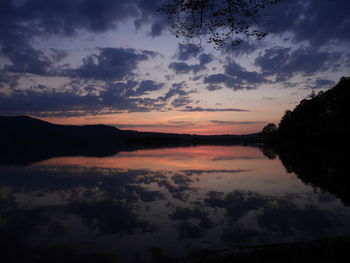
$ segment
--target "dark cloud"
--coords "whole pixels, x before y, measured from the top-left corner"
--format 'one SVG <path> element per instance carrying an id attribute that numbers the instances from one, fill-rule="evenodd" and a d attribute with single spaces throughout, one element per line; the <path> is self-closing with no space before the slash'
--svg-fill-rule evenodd
<path id="1" fill-rule="evenodd" d="M 344 60 L 344 64 L 346 67 L 350 67 L 350 53 L 348 53 L 347 55 L 346 53 Z"/>
<path id="2" fill-rule="evenodd" d="M 45 38 L 53 36 L 60 37 L 65 36 L 72 37 L 77 36 L 80 32 L 85 31 L 96 33 L 104 32 L 117 27 L 118 23 L 127 19 L 137 20 L 139 26 L 146 24 L 150 24 L 152 28 L 152 36 L 160 35 L 167 25 L 166 19 L 164 15 L 156 12 L 158 6 L 164 2 L 160 0 L 151 1 L 147 0 L 137 0 L 133 1 L 123 0 L 116 1 L 112 0 L 106 0 L 102 1 L 94 0 L 61 0 L 58 2 L 54 0 L 26 0 L 22 1 L 2 0 L 0 4 L 0 53 L 9 59 L 12 63 L 7 69 L 14 72 L 46 75 L 51 63 L 50 59 L 44 56 L 40 50 L 35 50 L 31 45 L 33 38 Z M 56 54 L 55 60 L 62 58 L 62 54 Z M 84 73 L 90 76 L 87 68 Z"/>
<path id="3" fill-rule="evenodd" d="M 171 69 L 177 74 L 187 74 L 191 72 L 197 70 L 188 64 L 184 62 L 173 62 L 169 64 L 169 69 Z"/>
<path id="4" fill-rule="evenodd" d="M 102 112 L 109 113 L 126 112 L 139 112 L 158 111 L 163 109 L 165 102 L 160 102 L 156 99 L 133 97 L 131 96 L 145 94 L 150 89 L 155 87 L 159 88 L 163 84 L 157 84 L 153 81 L 149 83 L 147 80 L 140 85 L 134 81 L 129 81 L 125 83 L 120 83 L 110 84 L 101 91 L 97 92 L 92 88 L 90 93 L 82 95 L 74 91 L 55 91 L 41 85 L 35 86 L 29 89 L 21 91 L 17 90 L 8 95 L 0 95 L 0 110 L 1 114 L 23 114 L 46 115 L 59 115 L 63 116 L 76 115 L 83 115 L 87 113 L 91 113 L 98 114 Z"/>
<path id="5" fill-rule="evenodd" d="M 212 55 L 205 53 L 204 53 L 200 55 L 198 59 L 199 59 L 199 64 L 203 66 L 207 64 L 208 64 L 213 61 L 213 59 Z"/>
<path id="6" fill-rule="evenodd" d="M 164 13 L 160 12 L 156 12 L 158 8 L 165 3 L 164 0 L 137 0 L 133 3 L 138 6 L 137 7 L 139 14 L 139 18 L 137 18 L 134 22 L 136 27 L 139 28 L 141 25 L 145 24 L 149 24 L 151 25 L 151 29 L 149 33 L 150 37 L 155 37 L 159 36 L 166 30 L 169 25 L 169 22 L 167 17 Z"/>
<path id="7" fill-rule="evenodd" d="M 68 56 L 69 54 L 68 52 L 64 50 L 60 50 L 52 48 L 50 50 L 50 55 L 53 61 L 58 62 L 62 60 Z"/>
<path id="8" fill-rule="evenodd" d="M 26 72 L 34 74 L 47 74 L 51 61 L 38 50 L 33 49 L 31 45 L 33 39 L 52 36 L 59 37 L 64 36 L 73 37 L 84 31 L 95 33 L 103 32 L 117 27 L 120 22 L 131 19 L 138 28 L 144 25 L 150 26 L 150 36 L 159 36 L 169 24 L 165 14 L 156 11 L 159 6 L 164 4 L 164 0 L 121 0 L 117 1 L 111 0 L 100 1 L 96 0 L 62 0 L 58 2 L 54 0 L 26 0 L 20 1 L 2 0 L 0 4 L 0 52 L 14 64 L 7 69 L 16 72 Z M 267 31 L 276 34 L 291 33 L 291 40 L 295 42 L 309 41 L 313 47 L 319 47 L 329 43 L 348 43 L 350 39 L 348 12 L 350 5 L 349 1 L 343 0 L 313 0 L 303 1 L 285 0 L 263 11 L 264 23 Z M 236 48 L 224 47 L 226 51 L 238 56 L 245 53 L 251 53 L 259 47 L 254 43 L 245 42 Z M 198 50 L 197 46 L 180 45 L 176 56 L 178 60 L 185 61 L 189 60 L 193 50 Z"/>
<path id="9" fill-rule="evenodd" d="M 186 106 L 184 110 L 183 108 L 181 111 L 188 112 L 225 112 L 229 111 L 240 112 L 249 112 L 249 110 L 233 108 L 206 108 L 198 107 Z"/>
<path id="10" fill-rule="evenodd" d="M 327 0 L 311 0 L 305 1 L 283 0 L 279 4 L 265 10 L 263 15 L 270 21 L 265 21 L 268 32 L 278 34 L 282 34 L 288 32 L 292 33 L 292 39 L 294 42 L 309 41 L 310 45 L 314 47 L 318 47 L 335 41 L 338 42 L 350 42 L 350 22 L 349 18 L 350 2 L 346 0 L 335 0 L 331 1 Z"/>
<path id="11" fill-rule="evenodd" d="M 60 116 L 82 115 L 90 113 L 94 114 L 126 112 L 144 112 L 172 110 L 166 105 L 176 108 L 183 107 L 193 102 L 188 95 L 196 91 L 188 89 L 185 82 L 173 83 L 171 87 L 163 96 L 159 96 L 155 98 L 142 97 L 151 92 L 158 91 L 163 88 L 165 84 L 156 82 L 152 80 L 143 80 L 139 82 L 133 80 L 114 82 L 108 82 L 103 86 L 90 85 L 89 82 L 73 80 L 71 83 L 67 84 L 64 91 L 60 91 L 54 90 L 42 85 L 37 85 L 24 90 L 13 90 L 13 92 L 0 94 L 0 113 L 13 115 L 16 114 L 29 114 L 45 116 L 55 115 Z"/>
<path id="12" fill-rule="evenodd" d="M 15 88 L 18 84 L 19 75 L 17 74 L 10 74 L 9 72 L 2 70 L 0 70 L 0 89 L 6 87 Z"/>
<path id="13" fill-rule="evenodd" d="M 109 87 L 113 87 L 114 88 L 123 90 L 128 91 L 136 87 L 139 83 L 139 82 L 133 80 L 129 80 L 125 82 L 114 82 L 109 84 Z"/>
<path id="14" fill-rule="evenodd" d="M 166 101 L 175 96 L 186 97 L 190 94 L 196 92 L 193 90 L 185 90 L 189 87 L 186 86 L 186 82 L 181 82 L 179 83 L 173 83 L 172 86 L 165 95 L 158 98 L 159 99 L 163 101 Z"/>
<path id="15" fill-rule="evenodd" d="M 158 14 L 156 11 L 162 1 L 158 0 L 134 0 L 136 1 L 120 0 L 116 1 L 112 0 L 106 0 L 102 1 L 94 0 L 62 0 L 58 2 L 54 0 L 27 0 L 21 1 L 3 0 L 1 3 L 1 15 L 7 25 L 12 25 L 12 34 L 23 34 L 23 27 L 30 29 L 30 33 L 36 36 L 45 34 L 70 36 L 82 29 L 93 32 L 103 32 L 115 27 L 118 22 L 131 18 L 138 21 L 138 24 L 158 22 L 162 14 Z"/>
<path id="16" fill-rule="evenodd" d="M 11 90 L 17 85 L 19 78 L 25 74 L 31 74 L 43 76 L 64 76 L 92 82 L 96 80 L 107 86 L 100 92 L 87 83 L 82 87 L 74 86 L 84 91 L 84 96 L 76 92 L 52 91 L 45 89 L 22 91 L 15 91 L 8 97 L 0 96 L 2 112 L 16 110 L 11 104 L 19 106 L 18 112 L 24 110 L 38 112 L 42 111 L 53 112 L 60 109 L 73 110 L 88 109 L 94 111 L 105 107 L 115 110 L 138 111 L 161 110 L 167 102 L 175 108 L 184 107 L 192 102 L 188 95 L 193 92 L 185 89 L 173 86 L 162 96 L 155 99 L 138 97 L 164 88 L 164 84 L 149 80 L 131 82 L 140 63 L 151 59 L 157 54 L 146 50 L 137 50 L 129 48 L 99 48 L 97 52 L 86 57 L 78 68 L 73 69 L 66 65 L 58 65 L 68 55 L 67 51 L 55 49 L 35 49 L 33 44 L 44 39 L 66 37 L 79 37 L 80 32 L 100 33 L 117 28 L 120 23 L 129 19 L 138 28 L 146 25 L 151 37 L 160 36 L 168 24 L 166 16 L 156 10 L 165 1 L 161 0 L 116 0 L 58 0 L 1 0 L 0 5 L 0 56 L 6 58 L 6 63 L 0 71 L 0 88 L 5 91 L 8 86 Z M 214 91 L 225 87 L 235 90 L 244 90 L 255 89 L 264 83 L 271 83 L 266 79 L 272 79 L 287 87 L 295 87 L 295 83 L 286 81 L 295 75 L 310 76 L 327 71 L 334 71 L 350 65 L 350 57 L 348 53 L 342 55 L 331 48 L 326 48 L 327 44 L 333 47 L 340 43 L 346 46 L 350 39 L 350 24 L 347 11 L 350 7 L 350 2 L 343 0 L 312 0 L 304 1 L 284 0 L 274 7 L 266 9 L 266 25 L 267 31 L 277 34 L 287 33 L 284 38 L 290 37 L 287 41 L 298 44 L 302 43 L 303 47 L 286 48 L 280 47 L 268 48 L 255 59 L 255 64 L 261 71 L 249 71 L 233 61 L 224 66 L 224 74 L 211 74 L 204 77 L 207 90 Z M 177 74 L 195 74 L 207 71 L 207 65 L 213 61 L 213 56 L 196 46 L 179 44 L 174 61 L 167 66 Z M 239 47 L 225 47 L 223 52 L 237 57 L 251 53 L 264 46 L 251 42 L 243 42 Z M 321 78 L 303 85 L 309 88 L 323 88 L 334 85 L 331 80 Z M 183 110 L 190 111 L 219 110 L 188 106 Z M 203 76 L 193 75 L 193 80 L 198 80 Z"/>
<path id="17" fill-rule="evenodd" d="M 242 55 L 249 54 L 253 52 L 261 47 L 261 44 L 259 47 L 258 43 L 254 42 L 243 41 L 240 45 L 236 46 L 233 46 L 229 44 L 224 46 L 222 52 L 225 55 L 232 55 L 235 57 L 241 57 Z"/>
<path id="18" fill-rule="evenodd" d="M 255 89 L 261 84 L 267 83 L 268 81 L 263 74 L 253 71 L 249 71 L 238 64 L 233 60 L 224 66 L 225 74 L 221 74 L 223 73 L 209 75 L 204 78 L 204 83 L 208 84 L 207 89 L 210 91 L 214 91 L 220 89 L 223 85 L 228 88 L 235 90 L 241 90 L 245 89 L 247 90 L 251 89 Z"/>
<path id="19" fill-rule="evenodd" d="M 203 75 L 198 75 L 196 76 L 190 77 L 191 80 L 196 81 L 197 81 L 203 78 Z"/>
<path id="20" fill-rule="evenodd" d="M 330 88 L 334 86 L 335 86 L 336 82 L 332 80 L 325 79 L 321 79 L 319 78 L 315 80 L 313 84 L 308 85 L 307 88 L 313 89 L 317 89 Z"/>
<path id="21" fill-rule="evenodd" d="M 205 88 L 210 91 L 214 91 L 218 90 L 223 89 L 223 87 L 219 85 L 214 84 L 210 84 Z"/>
<path id="22" fill-rule="evenodd" d="M 213 61 L 213 56 L 209 54 L 201 52 L 204 51 L 199 47 L 195 45 L 186 44 L 179 44 L 178 46 L 178 50 L 174 57 L 175 58 L 181 61 L 179 62 L 173 62 L 169 64 L 169 68 L 175 71 L 176 74 L 187 74 L 191 72 L 195 73 L 199 73 L 198 72 L 206 69 L 206 65 Z M 189 64 L 183 61 L 187 61 L 192 59 L 197 59 L 199 63 L 195 64 Z"/>
<path id="23" fill-rule="evenodd" d="M 8 58 L 14 64 L 7 69 L 17 72 L 25 72 L 37 74 L 41 74 L 46 73 L 46 68 L 50 62 L 42 55 L 41 51 L 35 50 L 31 47 L 30 40 L 35 37 L 54 35 L 64 35 L 71 36 L 75 33 L 77 29 L 86 29 L 99 32 L 98 27 L 102 30 L 112 27 L 113 18 L 110 17 L 112 10 L 121 10 L 118 8 L 113 8 L 113 1 L 104 1 L 105 4 L 99 3 L 98 5 L 92 1 L 76 1 L 64 0 L 59 2 L 55 1 L 31 0 L 21 1 L 3 0 L 0 4 L 0 43 L 1 53 Z M 123 11 L 120 15 L 127 14 L 129 9 Z M 124 5 L 128 2 L 124 0 Z"/>
<path id="24" fill-rule="evenodd" d="M 200 47 L 195 45 L 185 44 L 179 43 L 178 46 L 178 50 L 176 54 L 175 53 L 175 58 L 182 61 L 186 61 L 191 59 L 197 56 L 201 49 Z"/>
<path id="25" fill-rule="evenodd" d="M 160 101 L 167 101 L 171 99 L 174 99 L 171 103 L 172 106 L 176 108 L 184 106 L 189 104 L 193 101 L 190 99 L 189 94 L 195 93 L 197 91 L 193 90 L 189 90 L 185 81 L 177 83 L 173 83 L 171 88 L 167 91 L 167 93 L 163 96 L 158 97 L 159 102 Z"/>
<path id="26" fill-rule="evenodd" d="M 204 83 L 211 84 L 223 84 L 227 87 L 235 87 L 235 83 L 233 79 L 225 74 L 218 73 L 220 74 L 215 74 L 209 75 L 204 78 Z"/>
<path id="27" fill-rule="evenodd" d="M 184 97 L 179 97 L 175 99 L 172 101 L 171 105 L 176 108 L 180 107 L 185 106 L 192 102 L 192 101 L 189 97 L 183 96 Z"/>
<path id="28" fill-rule="evenodd" d="M 260 74 L 256 72 L 251 72 L 246 70 L 234 62 L 225 66 L 225 72 L 229 74 L 221 74 L 223 73 L 209 75 L 204 78 L 204 83 L 208 84 L 207 90 L 217 90 L 222 84 L 228 88 L 235 90 L 241 90 L 245 89 L 249 90 L 252 89 L 256 89 L 258 85 L 268 81 Z"/>
<path id="29" fill-rule="evenodd" d="M 206 69 L 205 65 L 197 64 L 191 65 L 184 62 L 173 62 L 169 64 L 169 69 L 171 69 L 177 74 L 187 74 L 191 72 L 195 73 L 199 73 L 198 72 Z"/>
<path id="30" fill-rule="evenodd" d="M 336 52 L 331 52 L 319 51 L 313 48 L 302 48 L 294 50 L 290 49 L 292 48 L 275 47 L 273 48 L 267 49 L 255 59 L 255 65 L 259 66 L 265 76 L 271 76 L 275 75 L 277 81 L 283 81 L 297 74 L 309 75 L 334 69 L 334 64 L 340 59 L 340 53 Z"/>
<path id="31" fill-rule="evenodd" d="M 266 80 L 260 73 L 252 71 L 248 71 L 235 62 L 232 62 L 224 66 L 225 70 L 225 73 L 230 76 L 234 78 L 236 82 L 243 84 L 250 84 L 248 85 L 255 84 L 260 84 L 266 82 Z"/>
<path id="32" fill-rule="evenodd" d="M 149 92 L 156 91 L 162 89 L 164 85 L 163 83 L 158 83 L 152 80 L 145 80 L 141 81 L 139 86 L 136 90 L 135 95 L 138 96 L 147 94 Z"/>
<path id="33" fill-rule="evenodd" d="M 133 72 L 137 67 L 138 63 L 148 60 L 156 55 L 156 53 L 150 51 L 144 50 L 139 51 L 131 48 L 127 49 L 121 48 L 99 48 L 99 54 L 91 55 L 83 59 L 83 65 L 74 71 L 73 76 L 81 78 L 88 78 L 102 80 L 122 80 L 128 77 L 133 76 Z"/>
<path id="34" fill-rule="evenodd" d="M 46 56 L 42 51 L 35 50 L 30 46 L 22 46 L 19 48 L 4 48 L 4 46 L 2 50 L 6 55 L 6 57 L 13 63 L 10 65 L 5 65 L 4 70 L 9 72 L 16 73 L 26 73 L 40 75 L 49 75 L 53 64 L 55 61 Z M 61 57 L 54 56 L 56 59 Z"/>

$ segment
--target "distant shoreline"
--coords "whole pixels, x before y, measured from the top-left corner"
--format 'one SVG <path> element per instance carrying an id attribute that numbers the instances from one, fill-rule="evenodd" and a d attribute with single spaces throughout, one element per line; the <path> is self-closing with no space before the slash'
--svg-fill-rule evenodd
<path id="1" fill-rule="evenodd" d="M 239 135 L 221 134 L 223 135 L 206 135 L 184 134 L 171 133 L 151 132 L 140 132 L 132 130 L 121 130 L 112 126 L 104 125 L 100 124 L 96 125 L 64 125 L 54 124 L 27 116 L 19 116 L 9 117 L 0 116 L 0 123 L 1 127 L 0 134 L 2 139 L 0 144 L 39 145 L 37 144 L 45 145 L 66 144 L 75 145 L 87 143 L 88 144 L 116 144 L 120 145 L 131 144 L 151 145 L 178 144 L 229 144 L 252 143 L 256 141 L 260 134 L 258 133 Z"/>
<path id="2" fill-rule="evenodd" d="M 82 126 L 54 124 L 27 116 L 5 117 L 0 117 L 0 158 L 0 165 L 12 165 L 20 164 L 24 165 L 55 157 L 72 156 L 85 156 L 102 157 L 111 156 L 123 151 L 132 151 L 142 149 L 150 149 L 172 147 L 187 147 L 203 145 L 254 145 L 259 140 L 259 134 L 237 135 L 199 135 L 168 133 L 140 132 L 129 130 L 121 130 L 112 126 L 102 125 L 86 125 Z"/>

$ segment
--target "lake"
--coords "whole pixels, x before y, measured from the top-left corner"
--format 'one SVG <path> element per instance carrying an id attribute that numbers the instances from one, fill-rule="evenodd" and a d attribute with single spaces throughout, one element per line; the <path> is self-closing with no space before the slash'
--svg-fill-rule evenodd
<path id="1" fill-rule="evenodd" d="M 44 160 L 27 165 L 0 165 L 0 237 L 3 256 L 17 261 L 36 262 L 58 262 L 65 259 L 85 261 L 94 260 L 101 262 L 169 262 L 210 251 L 229 248 L 238 245 L 252 245 L 310 240 L 340 236 L 350 234 L 350 208 L 338 197 L 313 183 L 306 183 L 305 178 L 287 170 L 279 158 L 267 158 L 259 148 L 239 146 L 199 146 L 195 147 L 152 149 L 123 152 L 107 157 L 60 157 Z"/>

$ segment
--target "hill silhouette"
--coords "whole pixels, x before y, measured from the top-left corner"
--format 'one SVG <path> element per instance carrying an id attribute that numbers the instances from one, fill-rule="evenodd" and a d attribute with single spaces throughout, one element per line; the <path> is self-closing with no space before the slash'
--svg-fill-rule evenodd
<path id="1" fill-rule="evenodd" d="M 76 144 L 80 142 L 85 142 L 88 140 L 91 142 L 102 142 L 107 139 L 115 139 L 122 134 L 122 131 L 114 127 L 105 125 L 86 125 L 82 126 L 72 125 L 60 125 L 54 124 L 30 117 L 26 116 L 16 116 L 12 117 L 0 117 L 1 130 L 0 133 L 3 139 L 6 139 L 7 143 L 22 143 L 26 144 L 35 143 L 72 143 Z"/>
<path id="2" fill-rule="evenodd" d="M 1 139 L 0 144 L 67 144 L 67 143 L 76 145 L 81 143 L 88 144 L 99 144 L 103 143 L 114 144 L 136 144 L 134 143 L 147 144 L 174 143 L 202 143 L 206 144 L 211 142 L 215 143 L 234 142 L 245 142 L 248 140 L 256 138 L 258 134 L 236 135 L 200 135 L 184 134 L 168 133 L 146 132 L 141 132 L 130 130 L 121 130 L 112 126 L 99 124 L 97 125 L 64 125 L 54 124 L 27 116 L 0 116 L 0 123 L 1 127 L 0 131 Z"/>
<path id="3" fill-rule="evenodd" d="M 121 130 L 112 126 L 104 125 L 60 125 L 47 122 L 27 116 L 0 116 L 0 164 L 27 164 L 54 157 L 65 156 L 96 156 L 100 157 L 113 155 L 121 151 L 126 151 L 149 148 L 172 147 L 199 145 L 224 145 L 247 144 L 253 143 L 259 134 L 237 135 L 199 135 L 168 133 L 144 132 L 140 132 L 129 130 Z"/>

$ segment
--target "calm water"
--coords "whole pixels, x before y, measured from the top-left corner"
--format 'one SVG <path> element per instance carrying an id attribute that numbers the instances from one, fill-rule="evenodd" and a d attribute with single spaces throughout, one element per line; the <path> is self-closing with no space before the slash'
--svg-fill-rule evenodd
<path id="1" fill-rule="evenodd" d="M 65 257 L 71 259 L 96 259 L 100 262 L 153 262 L 185 257 L 202 251 L 227 248 L 239 244 L 257 244 L 306 240 L 350 234 L 350 210 L 338 198 L 315 187 L 305 184 L 293 173 L 288 173 L 278 158 L 271 160 L 265 157 L 258 148 L 235 146 L 201 146 L 189 148 L 176 148 L 122 152 L 114 156 L 101 158 L 83 157 L 61 157 L 38 162 L 28 166 L 0 166 L 0 233 L 1 245 L 7 255 L 19 261 L 26 257 L 26 262 L 37 262 L 51 258 L 55 261 Z"/>

